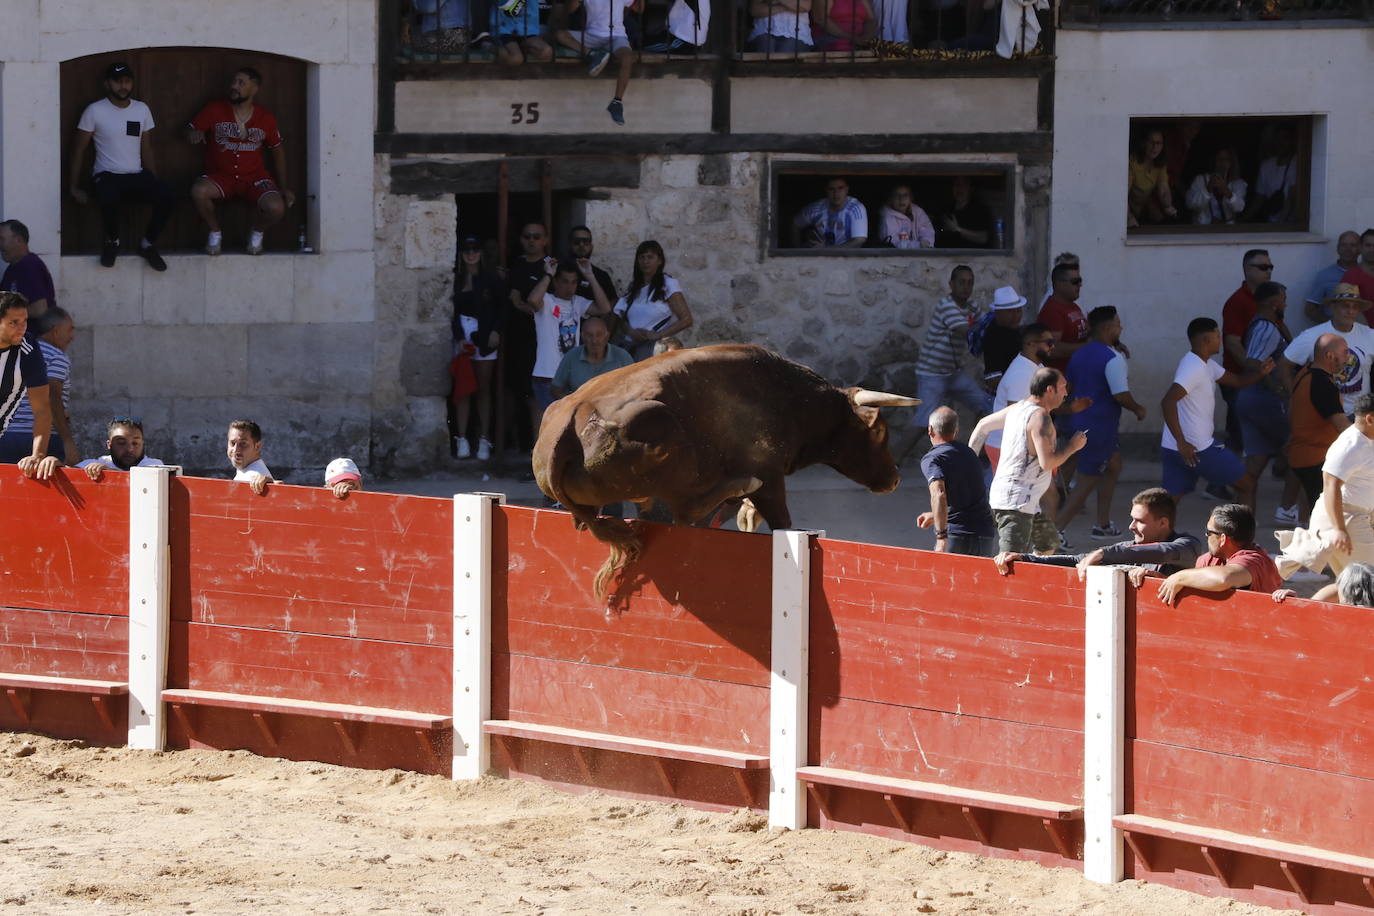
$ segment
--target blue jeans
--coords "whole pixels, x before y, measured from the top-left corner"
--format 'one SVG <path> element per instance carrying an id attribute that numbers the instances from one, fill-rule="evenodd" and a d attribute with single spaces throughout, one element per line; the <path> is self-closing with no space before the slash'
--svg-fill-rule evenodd
<path id="1" fill-rule="evenodd" d="M 916 429 L 923 430 L 927 428 L 930 415 L 939 406 L 950 404 L 952 399 L 956 399 L 966 405 L 981 417 L 992 412 L 993 399 L 977 381 L 960 370 L 950 375 L 934 375 L 918 374 L 918 396 L 921 401 L 916 420 Z"/>

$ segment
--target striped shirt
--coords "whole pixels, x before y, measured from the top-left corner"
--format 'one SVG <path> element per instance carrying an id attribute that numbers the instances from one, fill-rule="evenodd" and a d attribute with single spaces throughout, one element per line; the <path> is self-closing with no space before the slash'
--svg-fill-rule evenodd
<path id="1" fill-rule="evenodd" d="M 950 375 L 959 371 L 967 351 L 967 332 L 981 318 L 978 306 L 970 301 L 967 308 L 959 306 L 951 296 L 947 296 L 935 306 L 927 326 L 925 337 L 918 356 L 917 373 L 924 375 Z"/>
<path id="2" fill-rule="evenodd" d="M 849 197 L 839 212 L 831 211 L 828 198 L 822 198 L 804 207 L 795 219 L 797 228 L 811 227 L 825 247 L 838 246 L 857 238 L 866 238 L 869 234 L 867 209 L 857 198 Z"/>
<path id="3" fill-rule="evenodd" d="M 48 382 L 46 367 L 35 337 L 26 336 L 19 344 L 0 350 L 0 434 L 6 430 L 23 397 L 26 388 L 46 386 Z"/>
<path id="4" fill-rule="evenodd" d="M 54 345 L 40 339 L 38 344 L 46 366 L 49 381 L 59 381 L 63 383 L 62 400 L 64 409 L 69 405 L 70 395 L 70 387 L 66 384 L 70 374 L 70 360 L 62 350 Z M 19 404 L 6 431 L 30 434 L 33 432 L 33 412 L 26 393 L 21 396 Z"/>

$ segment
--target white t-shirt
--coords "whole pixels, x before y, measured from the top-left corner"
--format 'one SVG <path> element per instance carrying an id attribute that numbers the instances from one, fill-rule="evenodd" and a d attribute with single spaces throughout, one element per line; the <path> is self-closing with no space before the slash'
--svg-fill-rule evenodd
<path id="1" fill-rule="evenodd" d="M 580 321 L 593 303 L 588 299 L 575 295 L 571 301 L 560 299 L 551 293 L 545 293 L 543 307 L 533 315 L 536 333 L 536 360 L 531 376 L 538 378 L 553 378 L 564 354 L 580 344 Z"/>
<path id="2" fill-rule="evenodd" d="M 812 33 L 808 14 L 779 10 L 766 17 L 761 17 L 755 20 L 749 38 L 753 39 L 766 35 L 770 35 L 797 39 L 808 46 L 812 44 Z"/>
<path id="3" fill-rule="evenodd" d="M 262 460 L 258 459 L 245 468 L 237 470 L 233 479 L 236 481 L 251 481 L 254 475 L 259 474 L 266 477 L 270 480 L 273 477 L 270 471 Z"/>
<path id="4" fill-rule="evenodd" d="M 710 0 L 698 0 L 698 12 L 694 13 L 690 6 L 683 0 L 675 0 L 668 14 L 668 29 L 672 35 L 689 44 L 700 45 L 705 43 L 711 15 Z"/>
<path id="5" fill-rule="evenodd" d="M 1188 392 L 1176 405 L 1180 429 L 1186 441 L 1200 452 L 1208 448 L 1214 443 L 1216 382 L 1226 370 L 1214 360 L 1205 361 L 1190 351 L 1179 362 L 1173 381 Z M 1162 435 L 1162 448 L 1177 451 L 1179 446 L 1166 423 Z"/>
<path id="6" fill-rule="evenodd" d="M 125 469 L 118 466 L 110 455 L 105 455 L 97 458 L 86 459 L 78 463 L 76 467 L 83 468 L 98 463 L 107 469 L 117 471 L 124 471 Z M 135 466 L 140 467 L 157 467 L 164 466 L 164 462 L 158 459 L 152 458 L 145 455 Z"/>
<path id="7" fill-rule="evenodd" d="M 617 37 L 627 38 L 624 21 L 624 13 L 634 0 L 585 0 L 584 6 L 586 19 L 585 35 L 588 39 Z"/>
<path id="8" fill-rule="evenodd" d="M 629 303 L 623 296 L 619 299 L 613 309 L 616 315 L 626 315 L 630 327 L 650 331 L 660 330 L 672 323 L 673 313 L 667 300 L 676 294 L 682 292 L 681 287 L 673 277 L 664 275 L 663 300 L 649 301 L 649 290 L 647 285 L 639 290 L 634 301 Z"/>
<path id="9" fill-rule="evenodd" d="M 1029 398 L 1031 380 L 1035 373 L 1041 366 L 1022 354 L 1018 354 L 1005 371 L 994 395 L 993 412 L 999 411 L 1013 403 Z M 990 432 L 985 445 L 996 448 L 1001 448 L 1003 430 L 998 429 Z"/>
<path id="10" fill-rule="evenodd" d="M 1348 414 L 1353 412 L 1355 404 L 1359 397 L 1369 391 L 1371 359 L 1374 355 L 1374 329 L 1357 321 L 1348 333 L 1340 331 L 1329 321 L 1305 330 L 1296 337 L 1283 352 L 1284 359 L 1300 366 L 1310 361 L 1313 356 L 1316 340 L 1324 334 L 1331 333 L 1346 339 L 1349 350 L 1345 364 L 1331 374 L 1341 395 L 1343 409 Z"/>
<path id="11" fill-rule="evenodd" d="M 1374 509 L 1374 441 L 1365 436 L 1356 426 L 1352 425 L 1342 432 L 1328 449 L 1322 470 L 1342 480 L 1341 495 L 1347 512 L 1353 507 L 1366 510 Z"/>
<path id="12" fill-rule="evenodd" d="M 131 99 L 127 108 L 118 108 L 106 97 L 86 106 L 77 125 L 78 130 L 94 133 L 95 156 L 92 174 L 107 172 L 118 174 L 136 174 L 142 171 L 141 156 L 141 135 L 155 127 L 151 111 L 144 102 Z"/>

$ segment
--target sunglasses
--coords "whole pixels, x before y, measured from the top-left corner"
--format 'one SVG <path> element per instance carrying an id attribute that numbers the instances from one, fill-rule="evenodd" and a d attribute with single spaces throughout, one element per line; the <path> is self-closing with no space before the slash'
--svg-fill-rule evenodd
<path id="1" fill-rule="evenodd" d="M 545 237 L 541 234 L 525 234 L 520 237 L 524 240 L 541 240 Z"/>
<path id="2" fill-rule="evenodd" d="M 1205 534 L 1209 536 L 1214 536 L 1221 537 L 1226 535 L 1223 532 L 1217 531 L 1209 528 L 1205 530 Z"/>
<path id="3" fill-rule="evenodd" d="M 1255 263 L 1248 266 L 1266 272 L 1272 272 L 1274 269 L 1274 264 L 1271 263 L 1267 264 L 1261 264 Z"/>
<path id="4" fill-rule="evenodd" d="M 1067 282 L 1073 285 L 1083 285 L 1083 278 L 1079 278 L 1072 279 Z"/>

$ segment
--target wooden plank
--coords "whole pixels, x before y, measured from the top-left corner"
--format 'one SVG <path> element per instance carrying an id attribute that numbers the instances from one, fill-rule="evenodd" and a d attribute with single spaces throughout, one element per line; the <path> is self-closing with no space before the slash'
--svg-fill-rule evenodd
<path id="1" fill-rule="evenodd" d="M 807 764 L 809 713 L 809 655 L 810 563 L 815 537 L 822 532 L 787 530 L 772 533 L 772 627 L 769 742 L 770 766 L 769 825 L 776 828 L 802 829 L 806 821 L 806 797 L 797 778 L 797 769 Z"/>
<path id="2" fill-rule="evenodd" d="M 663 674 L 496 654 L 492 658 L 492 717 L 622 735 L 673 743 L 688 738 L 697 743 L 742 754 L 768 754 L 769 695 L 766 688 Z"/>
<path id="3" fill-rule="evenodd" d="M 905 797 L 1060 820 L 1080 819 L 1082 815 L 1082 808 L 1074 805 L 1045 800 L 893 777 L 885 777 L 830 767 L 809 766 L 798 769 L 798 776 L 804 782 L 812 782 L 836 787 L 886 793 Z"/>
<path id="4" fill-rule="evenodd" d="M 762 769 L 768 766 L 767 756 L 744 754 L 701 746 L 648 740 L 568 728 L 507 720 L 490 720 L 483 724 L 483 730 L 490 734 L 563 744 L 578 748 L 586 748 L 724 766 L 742 769 Z"/>
<path id="5" fill-rule="evenodd" d="M 126 616 L 37 610 L 6 607 L 0 609 L 0 669 L 17 675 L 63 677 L 126 682 L 128 661 L 127 644 L 128 625 Z"/>
<path id="6" fill-rule="evenodd" d="M 1266 841 L 1301 844 L 1319 842 L 1321 847 L 1357 857 L 1374 848 L 1374 821 L 1365 815 L 1374 808 L 1374 782 L 1356 777 L 1134 740 L 1130 746 L 1129 810 L 1135 815 L 1262 838 Z"/>
<path id="7" fill-rule="evenodd" d="M 770 539 L 736 532 L 644 524 L 644 553 L 617 582 L 609 602 L 598 602 L 591 591 L 592 578 L 606 557 L 606 547 L 585 532 L 576 532 L 567 514 L 508 506 L 500 510 L 494 529 L 494 554 L 510 558 L 493 581 L 493 651 L 763 686 L 769 681 Z M 731 570 L 730 576 L 702 575 L 702 570 Z"/>
<path id="8" fill-rule="evenodd" d="M 449 500 L 357 492 L 342 502 L 322 487 L 273 486 L 263 498 L 227 480 L 184 479 L 173 482 L 174 577 L 172 619 L 426 645 L 450 645 L 452 618 L 452 504 Z"/>
<path id="9" fill-rule="evenodd" d="M 1368 609 L 1304 602 L 1276 604 L 1265 595 L 1239 591 L 1220 604 L 1203 596 L 1187 595 L 1175 609 L 1162 604 L 1150 589 L 1135 591 L 1134 738 L 1374 780 L 1374 692 L 1367 683 L 1368 655 L 1362 644 L 1368 629 Z"/>
<path id="10" fill-rule="evenodd" d="M 1127 582 L 1123 571 L 1107 567 L 1091 567 L 1088 572 L 1085 591 L 1084 795 L 1084 876 L 1099 883 L 1116 883 L 1122 879 L 1125 865 L 1122 838 L 1113 827 L 1112 818 L 1125 810 L 1124 764 L 1127 723 L 1125 715 L 1126 625 Z"/>
<path id="11" fill-rule="evenodd" d="M 174 621 L 171 626 L 170 682 L 190 689 L 270 697 L 289 696 L 309 701 L 449 713 L 451 704 L 451 651 L 444 647 L 373 641 L 199 624 Z"/>
<path id="12" fill-rule="evenodd" d="M 987 791 L 1078 801 L 1083 793 L 1083 742 L 1081 730 L 1069 730 L 925 709 L 817 695 L 813 687 L 810 760 L 817 765 L 851 769 L 869 773 L 974 787 Z"/>
<path id="13" fill-rule="evenodd" d="M 1076 729 L 1082 729 L 1083 631 L 1082 587 L 1071 570 L 1021 565 L 1014 576 L 1002 577 L 988 560 L 821 539 L 820 557 L 813 570 L 813 592 L 821 595 L 813 610 L 811 645 L 814 689 L 844 697 Z"/>
<path id="14" fill-rule="evenodd" d="M 186 689 L 168 689 L 163 692 L 164 701 L 181 705 L 204 706 L 228 709 L 246 710 L 256 714 L 270 713 L 308 716 L 346 722 L 434 729 L 450 727 L 453 720 L 448 716 L 396 709 L 302 700 L 282 697 L 270 697 Z"/>
<path id="15" fill-rule="evenodd" d="M 0 687 L 10 687 L 82 693 L 96 695 L 111 696 L 127 694 L 129 689 L 127 683 L 122 682 L 61 677 L 7 673 L 0 673 Z"/>
<path id="16" fill-rule="evenodd" d="M 23 531 L 23 549 L 6 550 L 3 603 L 8 607 L 120 616 L 127 612 L 128 578 L 128 475 L 107 473 L 99 483 L 91 482 L 81 470 L 62 469 L 48 481 L 27 480 L 13 464 L 0 467 L 0 512 L 11 531 Z"/>
<path id="17" fill-rule="evenodd" d="M 1345 871 L 1356 875 L 1374 878 L 1374 859 L 1308 845 L 1294 844 L 1261 837 L 1135 814 L 1118 815 L 1114 820 L 1118 827 L 1132 832 L 1273 859 L 1298 865 Z"/>

